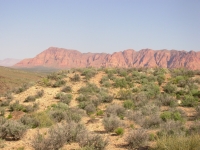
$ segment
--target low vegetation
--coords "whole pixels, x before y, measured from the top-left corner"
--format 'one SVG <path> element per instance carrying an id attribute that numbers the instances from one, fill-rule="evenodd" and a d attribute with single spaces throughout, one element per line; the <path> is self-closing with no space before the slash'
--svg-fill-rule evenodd
<path id="1" fill-rule="evenodd" d="M 0 100 L 0 148 L 12 149 L 14 147 L 20 149 L 34 149 L 38 150 L 45 149 L 70 149 L 73 145 L 73 149 L 87 150 L 122 149 L 150 149 L 154 150 L 175 149 L 199 149 L 200 145 L 199 137 L 200 129 L 199 121 L 200 117 L 200 76 L 199 72 L 180 69 L 144 68 L 85 68 L 81 69 L 75 69 L 65 70 L 49 74 L 37 82 L 31 84 L 25 83 L 1 95 Z M 19 142 L 25 138 L 28 142 L 23 145 L 18 146 Z M 12 144 L 8 145 L 9 140 Z"/>

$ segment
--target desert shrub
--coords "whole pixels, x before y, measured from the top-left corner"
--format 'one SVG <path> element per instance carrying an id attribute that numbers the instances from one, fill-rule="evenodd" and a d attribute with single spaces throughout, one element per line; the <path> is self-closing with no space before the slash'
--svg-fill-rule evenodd
<path id="1" fill-rule="evenodd" d="M 138 130 L 133 130 L 130 132 L 129 133 L 127 137 L 126 136 L 126 141 L 128 145 L 131 149 L 136 148 L 138 148 L 146 146 L 148 142 L 149 137 L 147 131 L 143 129 L 136 129 Z"/>
<path id="2" fill-rule="evenodd" d="M 199 119 L 200 117 L 200 106 L 198 106 L 195 108 L 197 113 L 196 115 L 196 118 Z"/>
<path id="3" fill-rule="evenodd" d="M 161 117 L 157 114 L 154 115 L 146 116 L 142 122 L 141 126 L 144 128 L 148 129 L 151 128 L 155 128 L 159 127 L 162 121 L 160 118 Z"/>
<path id="4" fill-rule="evenodd" d="M 21 93 L 27 90 L 31 85 L 32 84 L 25 83 L 20 87 L 15 89 L 14 92 L 17 94 Z"/>
<path id="5" fill-rule="evenodd" d="M 142 107 L 140 109 L 143 115 L 147 116 L 150 115 L 157 114 L 159 111 L 160 110 L 158 106 L 157 106 L 153 103 L 148 103 L 146 104 Z"/>
<path id="6" fill-rule="evenodd" d="M 94 104 L 93 103 L 89 103 L 85 106 L 84 111 L 85 109 L 87 114 L 91 114 L 95 112 L 96 112 L 96 108 Z"/>
<path id="7" fill-rule="evenodd" d="M 102 84 L 106 82 L 110 80 L 109 79 L 108 76 L 103 76 L 100 81 L 101 85 Z"/>
<path id="8" fill-rule="evenodd" d="M 168 94 L 164 93 L 165 94 L 161 94 L 157 96 L 157 99 L 161 102 L 163 106 L 167 106 L 174 107 L 178 105 L 178 104 L 175 98 L 174 98 Z"/>
<path id="9" fill-rule="evenodd" d="M 57 93 L 55 97 L 56 99 L 60 99 L 64 94 L 65 93 L 60 92 L 58 93 Z"/>
<path id="10" fill-rule="evenodd" d="M 157 141 L 157 144 L 155 150 L 198 150 L 200 146 L 200 136 L 197 134 L 193 134 L 195 135 L 187 136 L 165 136 L 161 138 L 160 137 Z"/>
<path id="11" fill-rule="evenodd" d="M 104 117 L 103 120 L 104 129 L 108 132 L 112 132 L 119 127 L 123 126 L 122 122 L 121 121 L 117 116 L 112 115 L 109 117 Z"/>
<path id="12" fill-rule="evenodd" d="M 177 87 L 174 85 L 168 82 L 163 88 L 164 91 L 169 94 L 176 93 Z"/>
<path id="13" fill-rule="evenodd" d="M 126 80 L 123 78 L 116 78 L 114 82 L 114 87 L 119 88 L 127 88 L 128 84 Z"/>
<path id="14" fill-rule="evenodd" d="M 16 111 L 14 110 L 19 111 L 24 111 L 25 110 L 25 106 L 21 104 L 19 104 L 19 101 L 15 101 L 17 102 L 10 104 L 9 109 L 10 107 L 10 111 Z"/>
<path id="15" fill-rule="evenodd" d="M 134 94 L 133 101 L 136 107 L 139 107 L 137 108 L 144 106 L 148 101 L 147 95 L 143 92 L 141 92 L 139 93 L 135 95 Z"/>
<path id="16" fill-rule="evenodd" d="M 104 112 L 103 110 L 97 110 L 96 115 L 99 116 L 103 116 Z"/>
<path id="17" fill-rule="evenodd" d="M 41 98 L 44 94 L 44 90 L 39 90 L 41 91 L 37 91 L 36 96 L 35 94 L 36 99 L 39 98 Z"/>
<path id="18" fill-rule="evenodd" d="M 126 77 L 128 74 L 127 69 L 126 69 L 121 68 L 117 70 L 119 76 L 124 77 Z"/>
<path id="19" fill-rule="evenodd" d="M 0 108 L 0 116 L 4 116 L 5 112 L 5 108 L 1 107 Z"/>
<path id="20" fill-rule="evenodd" d="M 26 102 L 34 102 L 36 99 L 36 97 L 34 96 L 29 96 L 23 101 Z"/>
<path id="21" fill-rule="evenodd" d="M 187 132 L 189 135 L 196 134 L 200 134 L 200 121 L 198 120 L 194 121 L 194 122 L 190 127 Z"/>
<path id="22" fill-rule="evenodd" d="M 87 69 L 83 69 L 82 74 L 80 75 L 85 76 L 86 80 L 88 80 L 96 75 L 96 70 L 92 69 L 93 68 L 89 68 Z"/>
<path id="23" fill-rule="evenodd" d="M 36 120 L 38 119 L 32 116 L 34 115 L 25 115 L 20 118 L 20 122 L 27 126 L 31 128 L 35 128 L 40 126 L 40 124 L 39 120 Z"/>
<path id="24" fill-rule="evenodd" d="M 34 117 L 36 121 L 37 120 L 39 123 L 39 127 L 48 127 L 52 125 L 53 123 L 53 121 L 49 115 L 48 112 L 44 111 L 42 112 L 34 113 L 33 115 L 33 119 Z"/>
<path id="25" fill-rule="evenodd" d="M 60 87 L 66 84 L 66 81 L 64 80 L 58 80 L 51 86 L 53 87 L 57 88 L 55 87 Z"/>
<path id="26" fill-rule="evenodd" d="M 109 80 L 108 76 L 103 76 L 100 82 L 102 85 L 102 86 L 106 87 L 110 87 L 111 86 L 110 79 Z"/>
<path id="27" fill-rule="evenodd" d="M 31 105 L 23 105 L 18 102 L 20 101 L 16 101 L 16 102 L 9 105 L 10 112 L 11 111 L 19 111 L 28 112 L 32 112 L 38 109 L 38 105 L 39 104 L 35 103 Z"/>
<path id="28" fill-rule="evenodd" d="M 9 105 L 11 101 L 10 99 L 7 99 L 2 101 L 1 100 L 0 105 L 1 107 L 8 106 L 9 106 Z"/>
<path id="29" fill-rule="evenodd" d="M 101 100 L 98 100 L 105 103 L 109 103 L 112 102 L 114 97 L 111 95 L 107 93 L 109 92 L 105 91 L 104 91 L 100 90 L 102 91 L 98 94 L 101 96 L 99 96 Z"/>
<path id="30" fill-rule="evenodd" d="M 42 78 L 41 84 L 45 86 L 51 86 L 51 83 L 49 79 L 47 78 Z"/>
<path id="31" fill-rule="evenodd" d="M 70 103 L 72 99 L 72 95 L 70 94 L 63 94 L 65 95 L 61 95 L 60 100 L 60 102 L 67 104 L 69 104 Z"/>
<path id="32" fill-rule="evenodd" d="M 118 98 L 121 100 L 125 100 L 132 99 L 133 95 L 131 90 L 120 89 L 118 93 Z"/>
<path id="33" fill-rule="evenodd" d="M 72 88 L 69 86 L 65 86 L 64 89 L 63 87 L 61 91 L 64 92 L 68 93 L 66 92 L 72 92 Z"/>
<path id="34" fill-rule="evenodd" d="M 123 135 L 124 133 L 124 129 L 120 127 L 117 128 L 117 130 L 116 128 L 114 132 L 118 135 Z"/>
<path id="35" fill-rule="evenodd" d="M 100 135 L 90 133 L 84 132 L 79 135 L 80 137 L 78 138 L 78 142 L 81 147 L 83 147 L 82 150 L 104 150 L 105 148 L 108 144 L 108 139 L 104 137 L 103 137 Z"/>
<path id="36" fill-rule="evenodd" d="M 73 122 L 66 124 L 58 124 L 49 129 L 46 137 L 38 133 L 34 136 L 32 141 L 32 145 L 35 150 L 48 149 L 56 149 L 56 150 L 61 148 L 65 143 L 74 142 L 76 141 L 77 137 L 80 133 L 81 132 L 86 129 L 81 125 Z"/>
<path id="37" fill-rule="evenodd" d="M 74 74 L 74 75 L 71 79 L 71 81 L 75 82 L 79 82 L 81 79 L 79 74 Z"/>
<path id="38" fill-rule="evenodd" d="M 13 100 L 14 97 L 13 96 L 11 92 L 7 92 L 4 96 L 7 100 Z"/>
<path id="39" fill-rule="evenodd" d="M 75 99 L 80 102 L 88 101 L 90 99 L 89 95 L 84 94 L 83 96 L 83 94 L 79 94 L 79 96 Z"/>
<path id="40" fill-rule="evenodd" d="M 68 123 L 74 121 L 72 122 L 79 123 L 81 120 L 82 116 L 86 115 L 84 114 L 86 113 L 82 110 L 77 108 L 72 108 L 68 109 L 65 113 L 65 118 Z"/>
<path id="41" fill-rule="evenodd" d="M 182 106 L 189 107 L 193 107 L 197 105 L 198 103 L 198 99 L 190 95 L 185 95 L 181 103 Z"/>
<path id="42" fill-rule="evenodd" d="M 89 94 L 93 93 L 97 93 L 101 91 L 100 90 L 97 86 L 97 85 L 89 83 L 90 84 L 85 85 L 87 86 L 81 87 L 78 91 L 78 92 L 84 94 L 89 93 Z"/>
<path id="43" fill-rule="evenodd" d="M 55 111 L 50 111 L 49 114 L 52 119 L 56 122 L 60 122 L 65 119 L 65 115 L 63 111 L 61 110 L 53 110 Z"/>
<path id="44" fill-rule="evenodd" d="M 142 86 L 142 92 L 143 90 L 146 94 L 148 98 L 154 98 L 160 93 L 160 89 L 159 86 L 154 83 L 149 83 Z"/>
<path id="45" fill-rule="evenodd" d="M 160 136 L 169 135 L 184 135 L 185 133 L 185 129 L 183 123 L 179 121 L 169 120 L 168 121 L 161 124 L 161 129 L 159 133 L 158 131 L 158 135 Z"/>
<path id="46" fill-rule="evenodd" d="M 125 108 L 121 105 L 114 103 L 115 104 L 111 104 L 107 106 L 106 110 L 106 114 L 109 115 L 115 115 L 120 117 L 123 118 L 125 114 Z"/>
<path id="47" fill-rule="evenodd" d="M 125 100 L 123 104 L 124 108 L 129 109 L 133 109 L 134 107 L 134 102 L 131 100 Z"/>
<path id="48" fill-rule="evenodd" d="M 0 140 L 0 148 L 4 148 L 6 145 L 5 146 L 5 141 L 1 139 Z"/>
<path id="49" fill-rule="evenodd" d="M 21 123 L 14 120 L 7 120 L 5 123 L 0 126 L 0 138 L 8 140 L 19 140 L 23 135 L 26 131 L 26 127 Z"/>
<path id="50" fill-rule="evenodd" d="M 166 121 L 170 120 L 179 121 L 183 121 L 183 118 L 181 114 L 177 111 L 167 111 L 163 112 L 160 116 L 162 120 L 166 122 Z"/>
<path id="51" fill-rule="evenodd" d="M 162 85 L 162 84 L 165 80 L 165 76 L 163 75 L 158 75 L 157 78 L 158 84 L 161 85 Z"/>

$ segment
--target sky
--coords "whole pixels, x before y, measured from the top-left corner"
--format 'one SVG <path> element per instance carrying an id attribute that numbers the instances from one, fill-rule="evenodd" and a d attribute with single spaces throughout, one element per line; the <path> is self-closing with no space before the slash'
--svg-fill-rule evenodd
<path id="1" fill-rule="evenodd" d="M 34 57 L 49 47 L 57 47 L 69 49 L 74 49 L 84 53 L 89 52 L 104 53 L 111 53 L 131 49 L 138 51 L 142 49 L 148 48 L 156 50 L 165 49 L 171 50 L 171 49 L 191 51 L 189 50 L 200 51 L 200 0 L 0 0 L 0 60 L 7 58 L 14 58 L 21 59 Z"/>

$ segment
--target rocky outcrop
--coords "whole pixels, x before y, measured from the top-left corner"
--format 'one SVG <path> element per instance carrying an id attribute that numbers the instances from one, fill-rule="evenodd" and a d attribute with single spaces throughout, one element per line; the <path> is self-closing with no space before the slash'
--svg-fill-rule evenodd
<path id="1" fill-rule="evenodd" d="M 133 49 L 125 50 L 122 52 L 116 52 L 112 54 L 100 53 L 82 53 L 76 50 L 70 50 L 61 48 L 51 47 L 39 54 L 35 57 L 30 59 L 25 59 L 16 64 L 15 63 L 15 67 L 34 67 L 41 66 L 45 67 L 62 68 L 72 68 L 95 67 L 125 67 L 123 68 L 132 67 L 153 67 L 176 68 L 185 68 L 193 70 L 200 70 L 200 52 L 196 52 L 192 51 L 188 52 L 184 51 L 168 50 L 159 50 L 143 49 L 139 51 L 131 50 Z"/>

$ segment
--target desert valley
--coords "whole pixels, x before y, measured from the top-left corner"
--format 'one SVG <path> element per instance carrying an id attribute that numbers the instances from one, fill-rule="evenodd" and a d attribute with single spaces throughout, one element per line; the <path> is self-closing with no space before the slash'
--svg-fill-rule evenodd
<path id="1" fill-rule="evenodd" d="M 127 149 L 148 150 L 198 150 L 200 146 L 200 58 L 200 52 L 168 50 L 158 50 L 144 49 L 139 51 L 127 50 L 111 54 L 101 53 L 82 53 L 78 51 L 54 47 L 50 47 L 33 58 L 19 60 L 11 67 L 0 67 L 0 149 L 7 150 L 98 150 L 123 150 Z"/>

